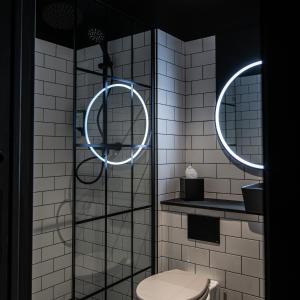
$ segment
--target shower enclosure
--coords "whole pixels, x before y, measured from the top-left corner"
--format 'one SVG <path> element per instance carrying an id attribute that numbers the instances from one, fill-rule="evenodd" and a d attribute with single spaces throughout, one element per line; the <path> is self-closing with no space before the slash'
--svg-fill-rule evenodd
<path id="1" fill-rule="evenodd" d="M 136 285 L 144 278 L 155 271 L 155 256 L 154 155 L 154 33 L 124 14 L 109 7 L 100 1 L 90 0 L 78 0 L 74 25 L 74 74 L 73 107 L 73 200 L 72 291 L 72 299 L 134 299 Z"/>

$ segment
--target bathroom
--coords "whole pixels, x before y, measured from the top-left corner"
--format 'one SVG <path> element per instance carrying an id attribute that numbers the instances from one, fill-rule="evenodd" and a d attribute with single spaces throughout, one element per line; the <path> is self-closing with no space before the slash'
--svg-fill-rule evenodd
<path id="1" fill-rule="evenodd" d="M 271 127 L 266 112 L 269 104 L 264 87 L 267 75 L 261 17 L 263 9 L 259 1 L 247 1 L 243 5 L 236 1 L 184 1 L 156 3 L 140 11 L 141 3 L 135 0 L 126 2 L 99 0 L 38 0 L 22 10 L 23 16 L 34 18 L 33 24 L 28 23 L 28 48 L 25 37 L 19 47 L 31 59 L 18 61 L 26 72 L 15 79 L 23 78 L 32 89 L 21 88 L 33 106 L 13 113 L 15 125 L 27 123 L 16 128 L 26 128 L 18 135 L 16 130 L 13 144 L 24 149 L 14 163 L 6 164 L 6 148 L 0 144 L 0 164 L 18 185 L 10 183 L 1 174 L 1 201 L 6 199 L 9 188 L 16 187 L 11 205 L 4 202 L 2 219 L 9 246 L 1 246 L 1 261 L 12 262 L 9 276 L 0 280 L 11 289 L 2 299 L 63 300 L 75 299 L 112 300 L 204 299 L 217 300 L 269 300 L 271 293 L 270 257 L 265 258 L 270 251 L 271 172 L 270 145 L 266 134 Z M 6 206 L 12 214 L 4 214 Z M 3 136 L 9 138 L 8 129 Z"/>

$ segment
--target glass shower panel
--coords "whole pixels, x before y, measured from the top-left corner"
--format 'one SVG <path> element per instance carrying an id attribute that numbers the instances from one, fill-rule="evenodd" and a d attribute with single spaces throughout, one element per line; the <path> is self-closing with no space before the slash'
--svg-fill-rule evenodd
<path id="1" fill-rule="evenodd" d="M 131 209 L 131 183 L 130 185 L 131 177 L 131 166 L 127 164 L 117 166 L 111 166 L 108 168 L 107 189 L 107 213 L 110 214 L 127 211 Z M 129 156 L 130 158 L 130 151 Z"/>
<path id="2" fill-rule="evenodd" d="M 147 116 L 145 110 L 142 105 L 140 100 L 135 95 L 133 98 L 133 122 L 131 126 L 133 128 L 132 132 L 133 136 L 133 144 L 138 145 L 145 144 L 149 144 L 150 130 L 149 132 L 150 126 L 150 121 L 151 123 L 150 116 L 151 116 L 150 109 L 151 102 L 150 97 L 151 93 L 149 88 L 145 88 L 137 84 L 133 87 L 142 99 L 147 109 Z M 148 122 L 148 133 L 145 140 L 143 139 L 145 138 L 147 122 Z"/>
<path id="3" fill-rule="evenodd" d="M 84 121 L 86 116 L 88 107 L 91 101 L 94 97 L 104 86 L 103 78 L 102 76 L 88 73 L 87 72 L 77 71 L 77 77 L 76 100 L 76 144 L 85 144 L 86 142 Z M 87 127 L 89 134 L 89 138 L 92 144 L 101 144 L 104 142 L 103 113 L 104 99 L 104 95 L 97 98 L 91 107 L 88 113 Z M 99 149 L 98 153 L 102 153 Z"/>
<path id="4" fill-rule="evenodd" d="M 124 160 L 124 159 L 116 157 L 118 153 L 117 150 L 122 150 L 121 147 L 131 145 L 131 107 L 130 102 L 126 100 L 131 98 L 131 92 L 129 84 L 125 84 L 118 80 L 114 80 L 112 84 L 120 85 L 122 86 L 116 86 L 110 89 L 108 98 L 107 103 L 107 133 L 108 143 L 116 147 L 115 154 L 115 158 L 113 155 L 113 161 L 116 162 Z"/>
<path id="5" fill-rule="evenodd" d="M 112 300 L 128 300 L 132 299 L 131 296 L 132 291 L 131 290 L 131 279 L 130 279 L 122 281 L 118 284 L 115 285 L 107 290 L 107 299 Z"/>
<path id="6" fill-rule="evenodd" d="M 76 265 L 75 270 L 76 280 L 75 285 L 76 297 L 79 299 L 87 295 L 89 295 L 104 288 L 105 284 L 105 223 L 103 219 L 76 225 L 75 263 Z"/>
<path id="7" fill-rule="evenodd" d="M 76 160 L 74 167 L 74 187 L 73 234 L 75 234 L 73 253 L 76 263 L 75 273 L 73 273 L 73 296 L 79 299 L 133 299 L 134 291 L 134 279 L 136 275 L 154 269 L 152 255 L 153 231 L 151 231 L 154 197 L 153 193 L 154 175 L 151 165 L 153 156 L 151 126 L 154 119 L 152 115 L 153 94 L 151 85 L 153 81 L 153 63 L 151 59 L 153 34 L 146 27 L 99 1 L 91 0 L 79 0 L 75 41 L 77 56 L 74 62 L 76 80 L 74 106 L 74 153 Z M 104 87 L 108 88 L 90 105 L 92 100 Z M 117 19 L 118 26 L 114 26 Z"/>
<path id="8" fill-rule="evenodd" d="M 76 220 L 80 221 L 104 215 L 105 211 L 105 188 L 104 165 L 99 159 L 95 158 L 89 149 L 83 148 L 77 148 L 76 155 L 77 162 L 76 181 Z"/>
<path id="9" fill-rule="evenodd" d="M 140 271 L 145 269 L 151 266 L 151 209 L 144 209 L 140 210 L 134 211 L 133 216 L 133 267 L 134 273 L 140 272 Z"/>
<path id="10" fill-rule="evenodd" d="M 101 291 L 103 292 L 98 293 L 87 298 L 84 299 L 95 300 L 103 300 L 107 299 L 105 297 L 105 291 Z"/>
<path id="11" fill-rule="evenodd" d="M 133 35 L 132 37 L 133 53 L 133 75 L 132 79 L 136 82 L 146 85 L 151 86 L 151 31 L 143 31 Z"/>
<path id="12" fill-rule="evenodd" d="M 131 213 L 122 214 L 108 218 L 107 223 L 107 284 L 110 285 L 119 281 L 131 275 Z"/>
<path id="13" fill-rule="evenodd" d="M 133 199 L 134 208 L 138 208 L 146 206 L 151 205 L 151 183 L 152 185 L 151 176 L 151 150 L 144 149 L 141 153 L 135 160 L 133 168 Z"/>

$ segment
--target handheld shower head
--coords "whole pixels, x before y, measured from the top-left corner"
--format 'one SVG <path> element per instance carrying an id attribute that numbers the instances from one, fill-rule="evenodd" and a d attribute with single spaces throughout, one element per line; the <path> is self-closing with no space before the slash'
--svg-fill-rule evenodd
<path id="1" fill-rule="evenodd" d="M 98 28 L 89 28 L 88 31 L 88 36 L 90 40 L 94 42 L 99 44 L 103 53 L 103 63 L 99 64 L 99 68 L 103 69 L 106 67 L 112 67 L 112 61 L 108 53 L 107 46 L 107 41 L 105 36 L 102 30 Z"/>

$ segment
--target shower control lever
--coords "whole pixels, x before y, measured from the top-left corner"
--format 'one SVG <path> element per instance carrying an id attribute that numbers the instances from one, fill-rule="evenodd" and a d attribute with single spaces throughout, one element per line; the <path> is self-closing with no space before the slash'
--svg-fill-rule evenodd
<path id="1" fill-rule="evenodd" d="M 104 69 L 106 67 L 112 67 L 113 65 L 113 63 L 112 62 L 108 62 L 106 63 L 102 63 L 98 64 L 98 68 L 100 69 Z"/>

